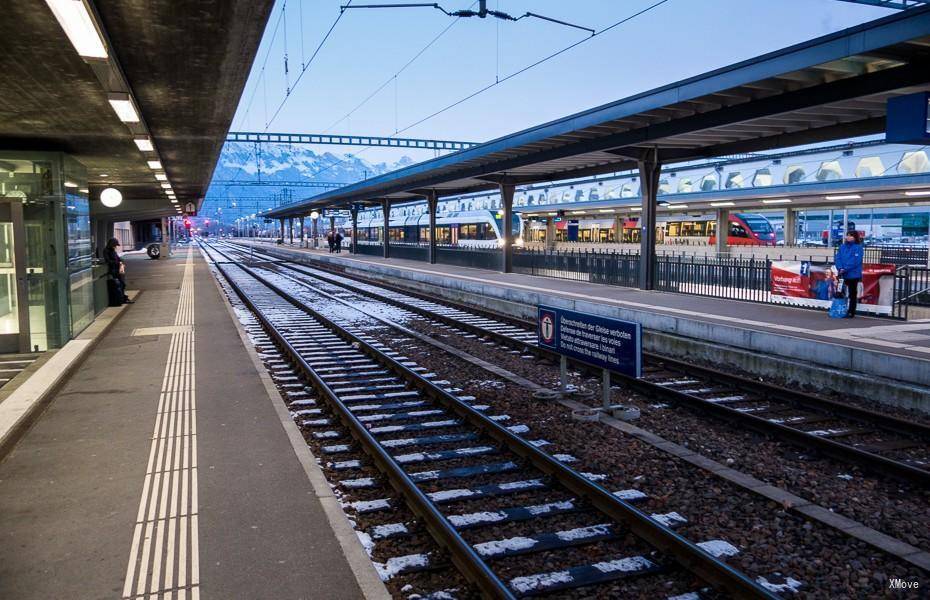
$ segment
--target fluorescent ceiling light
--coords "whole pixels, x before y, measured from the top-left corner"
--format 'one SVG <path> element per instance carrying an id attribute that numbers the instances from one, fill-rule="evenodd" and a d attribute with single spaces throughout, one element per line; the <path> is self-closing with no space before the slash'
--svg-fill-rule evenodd
<path id="1" fill-rule="evenodd" d="M 688 204 L 669 204 L 665 207 L 668 208 L 680 208 L 685 209 L 683 208 L 688 208 Z"/>
<path id="2" fill-rule="evenodd" d="M 763 199 L 762 202 L 764 204 L 785 204 L 790 203 L 793 201 L 788 198 L 784 198 L 780 199 Z"/>
<path id="3" fill-rule="evenodd" d="M 557 216 L 558 213 L 556 212 L 549 212 L 551 213 L 546 213 L 548 217 L 549 216 Z"/>
<path id="4" fill-rule="evenodd" d="M 917 190 L 913 191 L 906 191 L 905 194 L 907 196 L 930 196 L 930 190 Z"/>
<path id="5" fill-rule="evenodd" d="M 141 120 L 129 94 L 123 93 L 112 93 L 108 95 L 108 100 L 117 116 L 125 123 L 137 123 Z"/>
<path id="6" fill-rule="evenodd" d="M 64 181 L 64 186 L 68 188 L 77 188 L 79 184 L 69 181 Z"/>
<path id="7" fill-rule="evenodd" d="M 162 169 L 162 165 L 160 161 L 158 160 L 150 160 L 148 161 L 147 162 L 148 166 L 153 170 L 160 170 Z"/>
<path id="8" fill-rule="evenodd" d="M 85 194 L 89 194 L 89 189 L 86 188 L 82 188 L 78 191 Z"/>
<path id="9" fill-rule="evenodd" d="M 141 137 L 135 137 L 134 141 L 140 151 L 147 152 L 155 151 L 149 136 L 143 136 Z"/>
<path id="10" fill-rule="evenodd" d="M 632 207 L 632 210 L 635 211 L 642 211 L 642 207 L 640 206 L 636 207 Z"/>
<path id="11" fill-rule="evenodd" d="M 598 209 L 597 212 L 602 213 L 610 213 L 614 212 L 614 209 Z"/>
<path id="12" fill-rule="evenodd" d="M 710 206 L 715 207 L 719 207 L 734 206 L 735 204 L 736 203 L 729 201 L 725 201 L 727 202 L 712 202 L 711 201 Z"/>
<path id="13" fill-rule="evenodd" d="M 106 59 L 108 55 L 102 39 L 83 1 L 79 0 L 46 0 L 46 2 L 79 55 L 86 58 Z"/>
<path id="14" fill-rule="evenodd" d="M 857 194 L 850 194 L 846 195 L 829 195 L 825 196 L 826 200 L 836 201 L 847 200 L 852 200 L 861 199 L 861 195 Z"/>
<path id="15" fill-rule="evenodd" d="M 161 187 L 165 189 L 169 189 L 171 188 L 171 184 L 166 181 L 161 184 Z"/>
<path id="16" fill-rule="evenodd" d="M 170 202 L 175 204 L 177 203 L 177 199 L 173 197 L 171 199 L 170 197 Z"/>
<path id="17" fill-rule="evenodd" d="M 161 181 L 167 181 L 167 177 L 166 174 L 162 173 L 155 173 L 155 176 L 156 180 Z"/>

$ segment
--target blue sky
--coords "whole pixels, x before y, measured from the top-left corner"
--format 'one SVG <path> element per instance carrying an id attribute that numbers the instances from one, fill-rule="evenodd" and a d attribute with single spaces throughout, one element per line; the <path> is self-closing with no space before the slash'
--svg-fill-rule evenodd
<path id="1" fill-rule="evenodd" d="M 832 0 L 668 0 L 665 4 L 404 132 L 403 136 L 482 141 L 886 15 L 893 11 Z M 459 20 L 404 72 L 348 118 L 342 119 L 453 21 L 432 8 L 347 11 L 267 131 L 390 135 L 489 84 L 585 37 L 587 33 L 530 18 L 515 23 L 475 18 Z M 342 0 L 286 0 L 277 0 L 231 129 L 262 131 L 285 95 L 284 53 L 286 44 L 291 85 L 338 15 Z M 488 0 L 488 7 L 517 15 L 528 11 L 600 29 L 653 4 L 657 0 Z M 368 160 L 392 160 L 401 156 L 394 150 L 367 150 L 361 155 Z M 473 0 L 444 0 L 441 4 L 449 10 L 467 8 Z"/>

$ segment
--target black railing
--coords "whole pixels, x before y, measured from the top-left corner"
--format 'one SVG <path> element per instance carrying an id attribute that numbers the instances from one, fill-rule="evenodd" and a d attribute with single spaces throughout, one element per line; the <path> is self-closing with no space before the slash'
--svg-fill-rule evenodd
<path id="1" fill-rule="evenodd" d="M 656 289 L 662 291 L 758 302 L 770 302 L 771 261 L 764 259 L 713 258 L 709 257 L 658 257 L 656 265 Z"/>
<path id="2" fill-rule="evenodd" d="M 371 243 L 357 242 L 357 254 L 364 255 L 379 256 L 383 256 L 383 246 L 379 243 Z"/>
<path id="3" fill-rule="evenodd" d="M 896 268 L 894 291 L 894 316 L 901 318 L 907 318 L 907 306 L 915 306 L 930 307 L 930 268 L 907 265 Z"/>
<path id="4" fill-rule="evenodd" d="M 561 251 L 537 249 L 514 249 L 513 272 L 542 276 L 629 287 L 638 286 L 639 268 L 639 253 L 579 251 Z"/>
<path id="5" fill-rule="evenodd" d="M 390 246 L 390 255 L 392 258 L 412 260 L 426 261 L 430 258 L 428 254 L 429 250 L 429 245 L 405 243 L 392 243 Z"/>
<path id="6" fill-rule="evenodd" d="M 867 246 L 864 250 L 864 262 L 869 263 L 873 263 L 894 264 L 898 266 L 910 265 L 928 267 L 928 246 L 884 245 L 877 246 Z"/>
<path id="7" fill-rule="evenodd" d="M 466 248 L 451 246 L 437 246 L 437 263 L 499 271 L 502 265 L 502 254 L 500 249 Z"/>

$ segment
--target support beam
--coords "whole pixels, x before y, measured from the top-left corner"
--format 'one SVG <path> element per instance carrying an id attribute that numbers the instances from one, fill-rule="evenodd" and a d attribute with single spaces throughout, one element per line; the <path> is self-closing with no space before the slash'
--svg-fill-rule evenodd
<path id="1" fill-rule="evenodd" d="M 547 249 L 553 250 L 556 248 L 557 228 L 555 218 L 548 215 L 547 220 L 545 244 Z"/>
<path id="2" fill-rule="evenodd" d="M 330 219 L 330 228 L 329 230 L 335 241 L 336 230 L 335 225 L 335 216 L 331 214 Z"/>
<path id="3" fill-rule="evenodd" d="M 653 149 L 651 153 L 643 158 L 638 164 L 641 186 L 642 208 L 640 215 L 641 241 L 640 258 L 640 288 L 644 290 L 652 290 L 655 286 L 656 262 L 656 235 L 657 193 L 661 168 L 661 164 L 658 160 L 657 150 Z"/>
<path id="4" fill-rule="evenodd" d="M 718 256 L 724 255 L 728 253 L 729 218 L 729 209 L 718 208 L 716 211 L 716 239 L 715 248 Z"/>
<path id="5" fill-rule="evenodd" d="M 299 221 L 300 225 L 300 247 L 306 247 L 306 240 L 305 221 L 305 217 L 301 216 Z"/>
<path id="6" fill-rule="evenodd" d="M 287 225 L 289 237 L 289 242 L 292 246 L 293 244 L 294 239 L 293 230 L 293 218 L 289 218 L 287 221 Z"/>
<path id="7" fill-rule="evenodd" d="M 351 209 L 350 207 L 352 222 L 352 229 L 351 250 L 352 254 L 358 254 L 358 215 L 360 208 L 360 204 L 352 204 Z"/>
<path id="8" fill-rule="evenodd" d="M 280 238 L 283 243 L 284 239 L 285 225 L 285 220 L 283 217 L 279 219 L 280 231 Z"/>
<path id="9" fill-rule="evenodd" d="M 426 197 L 428 206 L 429 216 L 429 246 L 428 255 L 430 264 L 437 264 L 436 216 L 438 205 L 438 193 L 433 189 L 427 191 Z"/>
<path id="10" fill-rule="evenodd" d="M 783 228 L 784 242 L 785 247 L 795 246 L 797 242 L 798 225 L 797 224 L 797 211 L 791 208 L 787 208 L 785 212 L 784 224 Z"/>
<path id="11" fill-rule="evenodd" d="M 390 210 L 391 206 L 390 199 L 385 198 L 382 202 L 383 216 L 383 256 L 385 259 L 390 258 L 390 243 L 389 236 L 390 214 Z"/>
<path id="12" fill-rule="evenodd" d="M 507 273 L 512 272 L 513 254 L 513 249 L 514 243 L 512 230 L 513 200 L 515 188 L 514 184 L 500 184 L 500 190 L 502 205 L 502 221 L 501 230 L 503 246 L 502 247 L 502 272 Z"/>

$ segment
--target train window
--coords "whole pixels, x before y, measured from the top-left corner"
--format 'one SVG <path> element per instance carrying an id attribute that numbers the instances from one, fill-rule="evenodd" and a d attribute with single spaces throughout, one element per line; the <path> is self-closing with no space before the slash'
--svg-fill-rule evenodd
<path id="1" fill-rule="evenodd" d="M 748 233 L 745 228 L 741 225 L 737 223 L 730 223 L 730 237 L 745 238 L 749 237 Z"/>
<path id="2" fill-rule="evenodd" d="M 683 178 L 679 180 L 678 187 L 678 193 L 688 193 L 693 191 L 693 181 L 689 178 Z"/>
<path id="3" fill-rule="evenodd" d="M 701 178 L 700 183 L 700 191 L 712 191 L 717 189 L 717 178 L 715 174 L 711 173 L 706 175 Z"/>
<path id="4" fill-rule="evenodd" d="M 740 172 L 732 172 L 727 175 L 727 178 L 725 184 L 725 189 L 737 189 L 743 187 L 744 179 Z"/>
<path id="5" fill-rule="evenodd" d="M 768 219 L 761 215 L 753 215 L 741 214 L 740 217 L 751 229 L 753 231 L 760 234 L 767 233 L 771 233 L 774 231 Z"/>
<path id="6" fill-rule="evenodd" d="M 877 177 L 882 175 L 885 170 L 883 163 L 880 157 L 876 156 L 861 158 L 855 170 L 855 177 Z"/>
<path id="7" fill-rule="evenodd" d="M 668 235 L 674 237 L 681 235 L 681 223 L 677 222 L 668 222 Z"/>
<path id="8" fill-rule="evenodd" d="M 831 161 L 826 161 L 822 162 L 816 174 L 816 179 L 819 181 L 826 181 L 842 179 L 843 177 L 843 172 L 840 163 L 836 159 Z"/>
<path id="9" fill-rule="evenodd" d="M 806 176 L 804 168 L 799 165 L 792 165 L 786 169 L 783 182 L 786 184 L 793 184 L 802 182 Z"/>
<path id="10" fill-rule="evenodd" d="M 770 186 L 773 182 L 773 177 L 769 168 L 760 168 L 755 171 L 752 181 L 752 186 L 757 187 Z"/>
<path id="11" fill-rule="evenodd" d="M 898 166 L 898 172 L 908 174 L 924 173 L 930 171 L 930 162 L 925 151 L 921 151 L 905 152 Z"/>

